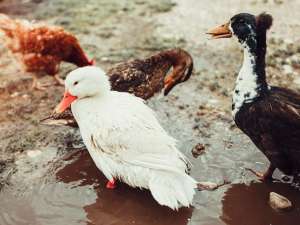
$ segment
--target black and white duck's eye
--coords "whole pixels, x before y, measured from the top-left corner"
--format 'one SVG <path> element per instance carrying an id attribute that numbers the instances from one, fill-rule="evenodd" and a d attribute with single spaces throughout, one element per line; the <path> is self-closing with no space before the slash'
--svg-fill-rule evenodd
<path id="1" fill-rule="evenodd" d="M 76 86 L 78 83 L 78 81 L 75 81 L 73 85 Z"/>

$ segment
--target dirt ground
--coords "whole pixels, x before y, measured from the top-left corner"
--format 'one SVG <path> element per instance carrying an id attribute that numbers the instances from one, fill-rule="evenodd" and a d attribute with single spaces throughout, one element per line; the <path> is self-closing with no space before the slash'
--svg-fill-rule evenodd
<path id="1" fill-rule="evenodd" d="M 243 168 L 249 167 L 261 171 L 267 168 L 268 162 L 244 134 L 235 127 L 231 117 L 231 91 L 242 60 L 242 53 L 238 44 L 233 39 L 221 40 L 210 40 L 205 33 L 210 27 L 226 22 L 233 14 L 240 12 L 260 13 L 265 10 L 274 16 L 274 24 L 269 33 L 268 46 L 267 70 L 269 82 L 273 84 L 300 90 L 300 10 L 300 1 L 294 0 L 285 1 L 259 0 L 248 1 L 238 0 L 216 1 L 200 0 L 118 0 L 85 1 L 77 0 L 53 0 L 49 1 L 37 0 L 1 0 L 0 5 L 0 12 L 16 17 L 46 21 L 51 24 L 61 25 L 76 35 L 89 56 L 95 58 L 97 64 L 105 69 L 119 62 L 134 58 L 141 58 L 163 49 L 181 47 L 190 52 L 194 59 L 195 69 L 190 80 L 178 86 L 166 98 L 159 94 L 147 102 L 157 113 L 159 119 L 167 131 L 179 140 L 179 147 L 193 162 L 192 175 L 199 180 L 220 183 L 226 180 L 232 183 L 213 192 L 198 192 L 195 198 L 194 207 L 174 212 L 163 207 L 158 206 L 147 191 L 136 190 L 123 185 L 114 192 L 105 190 L 105 178 L 95 167 L 86 151 L 75 151 L 74 147 L 82 146 L 80 135 L 77 129 L 41 125 L 38 121 L 51 113 L 63 93 L 63 87 L 53 85 L 44 92 L 30 90 L 31 76 L 23 72 L 21 67 L 4 46 L 0 46 L 0 199 L 0 224 L 163 224 L 199 224 L 204 225 L 219 224 L 242 225 L 293 225 L 300 220 L 300 195 L 284 183 L 263 184 Z M 271 210 L 267 202 L 269 191 L 275 191 L 288 197 L 294 204 L 294 211 L 284 214 L 279 214 Z M 205 153 L 196 159 L 192 157 L 191 150 L 198 142 L 206 146 Z M 63 64 L 60 71 L 62 77 L 75 67 L 68 64 Z M 52 82 L 51 78 L 44 77 L 42 83 Z M 281 179 L 281 174 L 277 170 L 276 177 Z"/>

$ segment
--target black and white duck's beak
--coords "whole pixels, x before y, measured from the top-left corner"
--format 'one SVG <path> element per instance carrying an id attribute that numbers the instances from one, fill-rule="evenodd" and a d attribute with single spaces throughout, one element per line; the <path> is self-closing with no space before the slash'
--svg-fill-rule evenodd
<path id="1" fill-rule="evenodd" d="M 230 23 L 228 23 L 230 22 L 226 23 L 220 26 L 214 28 L 208 31 L 207 34 L 211 35 L 212 37 L 212 39 L 227 38 L 228 38 L 232 37 L 232 33 L 229 28 Z"/>

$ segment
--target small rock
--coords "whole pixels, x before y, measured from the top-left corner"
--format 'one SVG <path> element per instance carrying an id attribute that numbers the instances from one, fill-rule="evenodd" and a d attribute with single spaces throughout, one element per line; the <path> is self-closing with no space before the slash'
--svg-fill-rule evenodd
<path id="1" fill-rule="evenodd" d="M 300 77 L 299 77 L 295 79 L 294 78 L 294 83 L 300 85 Z"/>
<path id="2" fill-rule="evenodd" d="M 185 109 L 185 106 L 184 105 L 180 105 L 177 107 L 181 110 Z"/>
<path id="3" fill-rule="evenodd" d="M 109 60 L 109 58 L 107 57 L 101 57 L 101 59 L 100 60 L 104 62 L 108 62 Z"/>
<path id="4" fill-rule="evenodd" d="M 28 94 L 24 94 L 23 93 L 22 98 L 26 98 L 25 99 L 29 98 L 29 95 Z"/>
<path id="5" fill-rule="evenodd" d="M 292 66 L 288 65 L 284 65 L 283 68 L 284 75 L 285 74 L 289 75 L 293 74 L 293 70 Z"/>
<path id="6" fill-rule="evenodd" d="M 29 150 L 28 152 L 27 150 L 27 155 L 32 158 L 34 158 L 41 154 L 42 152 L 39 150 Z"/>
<path id="7" fill-rule="evenodd" d="M 205 153 L 205 146 L 203 144 L 199 143 L 192 149 L 191 153 L 192 152 L 193 157 L 194 157 L 196 158 Z"/>
<path id="8" fill-rule="evenodd" d="M 14 92 L 14 93 L 9 96 L 13 98 L 20 96 L 18 95 L 21 93 L 17 92 Z"/>
<path id="9" fill-rule="evenodd" d="M 272 208 L 277 211 L 287 211 L 291 209 L 292 208 L 292 204 L 290 200 L 285 197 L 274 192 L 271 192 L 270 195 L 269 199 L 269 203 Z"/>
<path id="10" fill-rule="evenodd" d="M 295 54 L 290 57 L 291 64 L 292 66 L 296 66 L 300 64 L 300 54 Z"/>

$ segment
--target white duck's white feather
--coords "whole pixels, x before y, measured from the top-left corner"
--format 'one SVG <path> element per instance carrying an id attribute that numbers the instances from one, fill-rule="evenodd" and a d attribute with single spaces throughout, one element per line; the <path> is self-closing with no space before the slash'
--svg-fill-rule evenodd
<path id="1" fill-rule="evenodd" d="M 143 100 L 127 93 L 104 90 L 105 94 L 101 93 L 92 97 L 81 98 L 72 104 L 72 111 L 77 122 L 84 142 L 97 167 L 103 172 L 107 179 L 118 178 L 130 186 L 150 189 L 153 196 L 161 205 L 165 205 L 173 209 L 177 209 L 182 206 L 189 206 L 192 202 L 193 197 L 195 193 L 196 181 L 185 173 L 187 161 L 185 157 L 176 147 L 176 140 L 167 134 L 160 125 L 151 109 L 144 104 Z M 108 78 L 103 74 L 98 74 L 101 76 Z M 89 78 L 89 73 L 84 75 Z"/>

